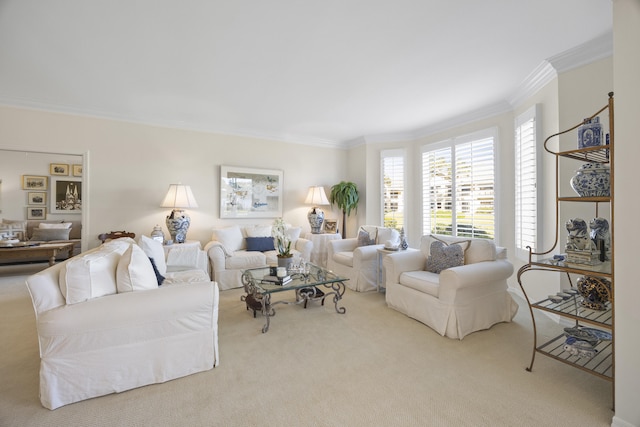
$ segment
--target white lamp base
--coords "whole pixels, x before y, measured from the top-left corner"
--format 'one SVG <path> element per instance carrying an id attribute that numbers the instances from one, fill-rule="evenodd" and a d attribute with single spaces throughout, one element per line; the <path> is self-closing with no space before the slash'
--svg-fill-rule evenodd
<path id="1" fill-rule="evenodd" d="M 309 212 L 307 216 L 311 229 L 312 234 L 318 234 L 322 233 L 322 227 L 324 220 L 325 214 L 321 209 L 317 207 L 313 207 Z"/>
<path id="2" fill-rule="evenodd" d="M 190 225 L 190 217 L 182 210 L 173 210 L 170 216 L 167 216 L 166 221 L 167 228 L 174 243 L 184 243 L 186 240 L 186 236 L 188 229 Z"/>

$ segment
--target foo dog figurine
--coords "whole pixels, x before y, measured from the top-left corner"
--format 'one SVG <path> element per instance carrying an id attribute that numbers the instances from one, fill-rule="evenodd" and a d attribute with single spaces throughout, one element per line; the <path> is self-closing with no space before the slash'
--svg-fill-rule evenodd
<path id="1" fill-rule="evenodd" d="M 597 249 L 594 242 L 590 238 L 586 221 L 580 218 L 575 218 L 567 221 L 565 225 L 568 232 L 567 241 L 565 248 L 567 250 L 595 250 Z"/>
<path id="2" fill-rule="evenodd" d="M 591 220 L 589 225 L 590 229 L 590 237 L 598 249 L 600 249 L 603 255 L 601 260 L 609 259 L 610 249 L 610 238 L 609 225 L 608 221 L 604 218 L 597 217 Z"/>

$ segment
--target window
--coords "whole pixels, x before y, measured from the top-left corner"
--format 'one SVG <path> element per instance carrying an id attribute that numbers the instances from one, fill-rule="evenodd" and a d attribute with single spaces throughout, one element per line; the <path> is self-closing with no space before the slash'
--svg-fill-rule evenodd
<path id="1" fill-rule="evenodd" d="M 518 116 L 515 123 L 515 194 L 515 230 L 516 256 L 521 259 L 528 260 L 529 252 L 528 247 L 536 249 L 538 245 L 538 223 L 539 219 L 538 210 L 538 187 L 537 183 L 538 169 L 537 160 L 538 154 L 537 133 L 537 124 L 538 108 L 537 104 Z"/>
<path id="2" fill-rule="evenodd" d="M 405 210 L 405 190 L 404 186 L 405 178 L 405 156 L 403 150 L 385 150 L 381 152 L 382 183 L 383 205 L 383 225 L 386 227 L 391 227 L 399 230 L 405 226 L 404 218 Z"/>
<path id="3" fill-rule="evenodd" d="M 422 155 L 423 203 L 423 234 L 434 233 L 468 237 L 495 238 L 495 157 L 494 150 L 495 130 L 490 130 L 442 142 L 433 146 L 424 147 Z"/>

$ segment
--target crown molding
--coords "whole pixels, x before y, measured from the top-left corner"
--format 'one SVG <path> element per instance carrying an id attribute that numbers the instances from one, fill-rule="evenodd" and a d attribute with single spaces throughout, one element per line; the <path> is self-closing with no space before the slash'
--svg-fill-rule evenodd
<path id="1" fill-rule="evenodd" d="M 561 73 L 577 68 L 613 55 L 613 34 L 612 30 L 596 38 L 545 60 L 530 73 L 508 99 L 486 107 L 431 125 L 409 132 L 394 134 L 371 135 L 363 138 L 364 143 L 369 143 L 413 140 L 494 116 L 512 111 L 554 79 Z"/>
<path id="2" fill-rule="evenodd" d="M 613 55 L 613 31 L 611 30 L 594 39 L 554 56 L 547 60 L 559 74 Z"/>
<path id="3" fill-rule="evenodd" d="M 508 102 L 514 109 L 521 104 L 527 99 L 531 97 L 546 85 L 556 78 L 558 74 L 555 68 L 548 61 L 544 61 L 531 72 L 523 82 L 516 90 L 508 100 Z"/>
<path id="4" fill-rule="evenodd" d="M 330 148 L 344 148 L 344 143 L 340 141 L 292 134 L 263 132 L 215 124 L 211 125 L 194 124 L 182 121 L 164 121 L 141 117 L 133 118 L 89 108 L 80 108 L 59 104 L 38 102 L 24 98 L 13 98 L 0 95 L 0 105 L 13 108 L 19 108 L 61 114 L 116 121 L 158 127 L 219 134 L 240 137 L 245 137 L 273 141 L 299 144 Z"/>

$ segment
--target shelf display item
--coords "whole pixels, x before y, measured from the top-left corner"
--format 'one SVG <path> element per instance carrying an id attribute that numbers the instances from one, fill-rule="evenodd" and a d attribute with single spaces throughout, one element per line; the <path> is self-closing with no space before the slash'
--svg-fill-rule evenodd
<path id="1" fill-rule="evenodd" d="M 602 311 L 607 309 L 606 304 L 610 301 L 611 283 L 608 279 L 592 276 L 581 276 L 577 282 L 577 287 L 580 293 L 583 297 L 582 305 L 587 308 Z"/>
<path id="2" fill-rule="evenodd" d="M 596 163 L 584 163 L 577 171 L 570 181 L 570 185 L 577 194 L 582 197 L 610 197 L 610 169 L 608 165 Z"/>
<path id="3" fill-rule="evenodd" d="M 602 127 L 597 116 L 592 119 L 586 119 L 583 121 L 583 125 L 579 126 L 577 131 L 578 141 L 578 149 L 597 146 L 602 145 Z"/>
<path id="4" fill-rule="evenodd" d="M 600 261 L 610 260 L 611 258 L 610 254 L 611 248 L 611 238 L 609 228 L 609 223 L 607 219 L 598 217 L 591 220 L 589 225 L 590 231 L 590 236 L 596 247 L 600 252 Z"/>

